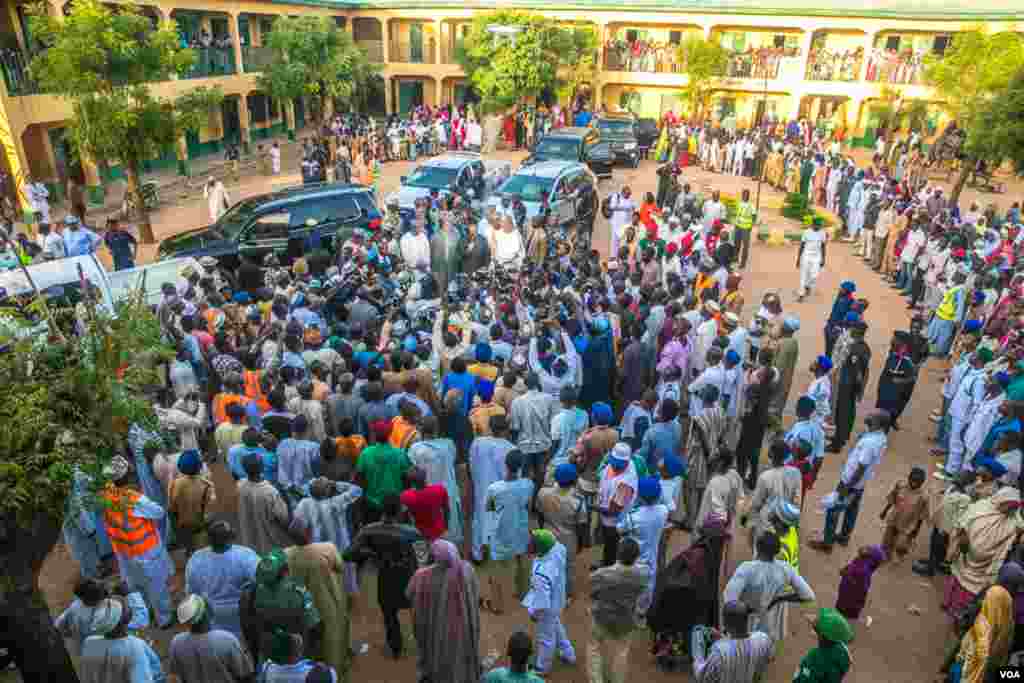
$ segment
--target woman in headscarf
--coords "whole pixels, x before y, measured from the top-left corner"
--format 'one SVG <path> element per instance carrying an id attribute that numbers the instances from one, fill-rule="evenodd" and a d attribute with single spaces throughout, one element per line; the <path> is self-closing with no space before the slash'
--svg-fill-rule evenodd
<path id="1" fill-rule="evenodd" d="M 598 402 L 611 403 L 611 392 L 617 381 L 615 355 L 611 325 L 605 316 L 596 317 L 590 327 L 590 334 L 587 346 L 581 354 L 583 380 L 580 395 L 580 403 L 583 408 L 588 410 Z"/>
<path id="2" fill-rule="evenodd" d="M 952 575 L 948 580 L 943 606 L 954 618 L 963 614 L 979 593 L 995 581 L 1000 567 L 1020 533 L 1021 523 L 1019 512 L 1021 498 L 1016 488 L 1004 487 L 988 498 L 983 498 L 968 508 L 958 531 L 955 546 L 958 550 L 952 564 Z"/>
<path id="3" fill-rule="evenodd" d="M 418 660 L 417 665 L 419 680 L 428 680 L 434 683 L 478 683 L 481 677 L 479 651 L 480 626 L 479 609 L 479 588 L 477 578 L 470 563 L 462 560 L 455 545 L 439 538 L 430 546 L 434 563 L 417 571 L 410 582 L 407 592 L 414 608 L 414 632 L 418 647 Z"/>
<path id="4" fill-rule="evenodd" d="M 847 644 L 853 639 L 853 631 L 846 618 L 836 610 L 831 608 L 821 608 L 816 619 L 810 622 L 818 638 L 818 644 L 802 659 L 792 683 L 840 683 L 850 668 L 852 660 Z"/>
<path id="5" fill-rule="evenodd" d="M 697 540 L 668 563 L 657 575 L 653 600 L 647 615 L 647 625 L 653 633 L 652 651 L 661 667 L 672 670 L 689 651 L 689 633 L 696 625 L 717 626 L 719 613 L 720 577 L 725 542 L 729 539 L 724 519 L 710 515 L 699 531 Z"/>
<path id="6" fill-rule="evenodd" d="M 950 673 L 950 680 L 956 683 L 986 683 L 995 670 L 1006 664 L 1014 637 L 1014 611 L 1013 600 L 1009 592 L 1001 585 L 993 585 L 985 591 L 979 613 L 961 641 L 957 660 Z"/>
<path id="7" fill-rule="evenodd" d="M 1024 650 L 1024 567 L 1016 561 L 1008 560 L 1000 570 L 997 582 L 1010 593 L 1014 603 L 1014 639 L 1010 652 L 1016 652 Z"/>

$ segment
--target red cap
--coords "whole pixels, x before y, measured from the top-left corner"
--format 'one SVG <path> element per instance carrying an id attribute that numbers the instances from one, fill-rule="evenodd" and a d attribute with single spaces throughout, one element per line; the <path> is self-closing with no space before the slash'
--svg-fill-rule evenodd
<path id="1" fill-rule="evenodd" d="M 674 242 L 668 244 L 666 248 L 666 252 L 670 255 L 675 254 L 678 250 L 678 245 Z"/>

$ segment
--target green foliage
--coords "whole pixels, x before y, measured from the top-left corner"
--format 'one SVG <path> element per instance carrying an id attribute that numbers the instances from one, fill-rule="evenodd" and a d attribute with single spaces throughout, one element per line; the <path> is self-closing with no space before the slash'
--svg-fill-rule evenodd
<path id="1" fill-rule="evenodd" d="M 781 212 L 784 217 L 802 221 L 809 209 L 809 202 L 807 197 L 800 193 L 790 193 L 786 195 Z"/>
<path id="2" fill-rule="evenodd" d="M 136 181 L 141 163 L 156 156 L 173 145 L 175 138 L 186 130 L 197 131 L 209 112 L 224 97 L 218 89 L 196 88 L 172 102 L 153 96 L 148 85 L 185 74 L 196 60 L 192 50 L 180 48 L 175 22 L 165 22 L 156 26 L 133 5 L 108 6 L 95 0 L 76 0 L 72 5 L 70 14 L 61 21 L 48 15 L 43 5 L 35 7 L 30 18 L 31 31 L 48 48 L 35 56 L 31 63 L 32 72 L 43 90 L 71 100 L 74 115 L 67 128 L 67 135 L 76 152 L 97 160 L 120 160 L 129 172 L 130 183 Z M 143 241 L 153 241 L 147 217 L 144 213 L 140 218 Z"/>
<path id="3" fill-rule="evenodd" d="M 997 93 L 1005 89 L 1013 77 L 1024 65 L 1024 37 L 1014 32 L 990 34 L 979 28 L 956 33 L 942 56 L 930 55 L 926 58 L 924 76 L 926 82 L 934 87 L 943 100 L 944 106 L 957 121 L 963 125 L 969 124 L 980 107 Z"/>
<path id="4" fill-rule="evenodd" d="M 122 442 L 132 422 L 155 428 L 156 421 L 146 393 L 159 384 L 158 363 L 174 355 L 161 339 L 159 323 L 139 293 L 120 306 L 115 317 L 85 301 L 76 308 L 49 309 L 43 298 L 30 298 L 0 312 L 0 377 L 0 445 L 4 458 L 0 468 L 0 515 L 13 514 L 26 527 L 37 514 L 62 518 L 73 474 L 76 467 L 93 479 L 92 491 L 103 487 L 103 467 Z M 53 334 L 54 327 L 44 322 L 50 318 L 63 335 Z"/>
<path id="5" fill-rule="evenodd" d="M 1011 161 L 1017 174 L 1024 175 L 1024 103 L 1024 68 L 1021 68 L 1005 89 L 988 102 L 978 113 L 978 127 L 986 131 L 992 151 L 999 153 L 998 160 L 1007 159 Z"/>
<path id="6" fill-rule="evenodd" d="M 729 59 L 729 52 L 717 42 L 705 39 L 701 36 L 692 34 L 687 36 L 683 42 L 677 49 L 678 58 L 687 76 L 687 83 L 680 92 L 681 99 L 689 104 L 691 114 L 699 118 L 705 110 L 718 79 L 725 76 Z"/>
<path id="7" fill-rule="evenodd" d="M 550 89 L 570 97 L 581 84 L 593 79 L 596 65 L 597 36 L 591 27 L 562 27 L 556 20 L 540 15 L 514 11 L 500 10 L 475 17 L 465 37 L 456 48 L 455 61 L 460 64 L 481 99 L 484 110 L 507 107 L 527 97 L 535 97 Z M 514 40 L 489 32 L 488 26 L 515 26 L 521 29 Z"/>
<path id="8" fill-rule="evenodd" d="M 328 99 L 341 101 L 349 105 L 361 101 L 360 91 L 368 88 L 371 80 L 380 72 L 380 65 L 370 63 L 366 55 L 354 42 L 347 32 L 340 30 L 332 18 L 319 16 L 280 17 L 275 20 L 270 33 L 264 37 L 265 45 L 276 52 L 279 58 L 266 67 L 257 80 L 259 87 L 275 99 L 285 101 L 304 96 L 310 97 L 314 106 L 323 116 L 326 110 L 324 104 Z"/>

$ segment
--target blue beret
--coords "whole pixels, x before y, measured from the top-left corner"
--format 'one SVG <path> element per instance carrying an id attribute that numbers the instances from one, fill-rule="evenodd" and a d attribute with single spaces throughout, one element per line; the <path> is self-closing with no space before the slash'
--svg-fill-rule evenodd
<path id="1" fill-rule="evenodd" d="M 593 404 L 591 410 L 591 416 L 594 423 L 601 426 L 607 426 L 611 424 L 614 417 L 612 407 L 606 403 L 600 402 Z"/>
<path id="2" fill-rule="evenodd" d="M 788 316 L 784 318 L 783 322 L 783 326 L 794 332 L 800 330 L 800 321 L 798 317 L 792 316 Z"/>
<path id="3" fill-rule="evenodd" d="M 251 298 L 249 294 L 244 291 L 234 293 L 232 300 L 235 304 L 242 305 L 247 305 L 251 302 Z"/>
<path id="4" fill-rule="evenodd" d="M 638 484 L 638 493 L 639 497 L 645 500 L 656 500 L 661 498 L 661 484 L 659 479 L 655 477 L 643 477 Z"/>
<path id="5" fill-rule="evenodd" d="M 855 282 L 848 280 L 841 282 L 840 289 L 850 293 L 855 292 L 857 288 Z"/>
<path id="6" fill-rule="evenodd" d="M 416 351 L 418 347 L 418 343 L 416 337 L 410 334 L 403 339 L 402 344 L 402 348 L 406 351 L 412 353 Z"/>
<path id="7" fill-rule="evenodd" d="M 595 321 L 595 326 L 598 331 L 602 333 L 608 331 L 610 326 L 609 322 L 604 316 L 598 317 Z"/>
<path id="8" fill-rule="evenodd" d="M 739 363 L 741 359 L 738 353 L 734 349 L 729 349 L 726 354 L 725 358 L 728 362 L 735 363 Z"/>
<path id="9" fill-rule="evenodd" d="M 575 465 L 571 463 L 562 463 L 555 467 L 554 477 L 556 482 L 561 485 L 566 486 L 576 481 L 578 476 L 577 469 Z"/>
<path id="10" fill-rule="evenodd" d="M 973 294 L 973 305 L 979 305 L 984 301 L 985 297 L 984 293 L 980 291 L 975 291 Z"/>
<path id="11" fill-rule="evenodd" d="M 820 368 L 825 371 L 830 371 L 833 367 L 833 362 L 828 356 L 824 355 L 819 355 L 817 358 L 817 363 Z"/>
<path id="12" fill-rule="evenodd" d="M 816 405 L 815 400 L 806 395 L 799 398 L 796 405 L 796 412 L 798 416 L 806 417 L 810 415 L 814 412 Z"/>
<path id="13" fill-rule="evenodd" d="M 476 345 L 475 350 L 475 358 L 478 362 L 487 363 L 492 359 L 493 355 L 492 347 L 488 343 L 482 342 Z"/>
<path id="14" fill-rule="evenodd" d="M 1004 390 L 1010 384 L 1011 378 L 1009 374 L 1005 371 L 1001 371 L 994 375 L 994 379 Z"/>
<path id="15" fill-rule="evenodd" d="M 183 451 L 178 460 L 177 467 L 182 474 L 189 475 L 197 475 L 201 470 L 202 463 L 198 450 L 192 449 Z"/>
<path id="16" fill-rule="evenodd" d="M 685 468 L 683 461 L 678 457 L 674 455 L 669 455 L 664 458 L 663 463 L 666 473 L 671 477 L 681 476 Z"/>
<path id="17" fill-rule="evenodd" d="M 967 333 L 972 333 L 981 329 L 982 327 L 982 321 L 973 319 L 965 322 L 964 325 L 964 331 Z"/>

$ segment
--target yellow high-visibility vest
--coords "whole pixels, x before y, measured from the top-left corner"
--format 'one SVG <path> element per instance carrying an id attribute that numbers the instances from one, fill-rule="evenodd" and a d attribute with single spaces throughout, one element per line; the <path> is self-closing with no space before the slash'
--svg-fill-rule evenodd
<path id="1" fill-rule="evenodd" d="M 937 317 L 945 321 L 951 321 L 955 319 L 957 307 L 956 302 L 956 298 L 959 292 L 963 289 L 964 285 L 958 285 L 949 289 L 945 294 L 941 303 L 936 312 Z"/>

